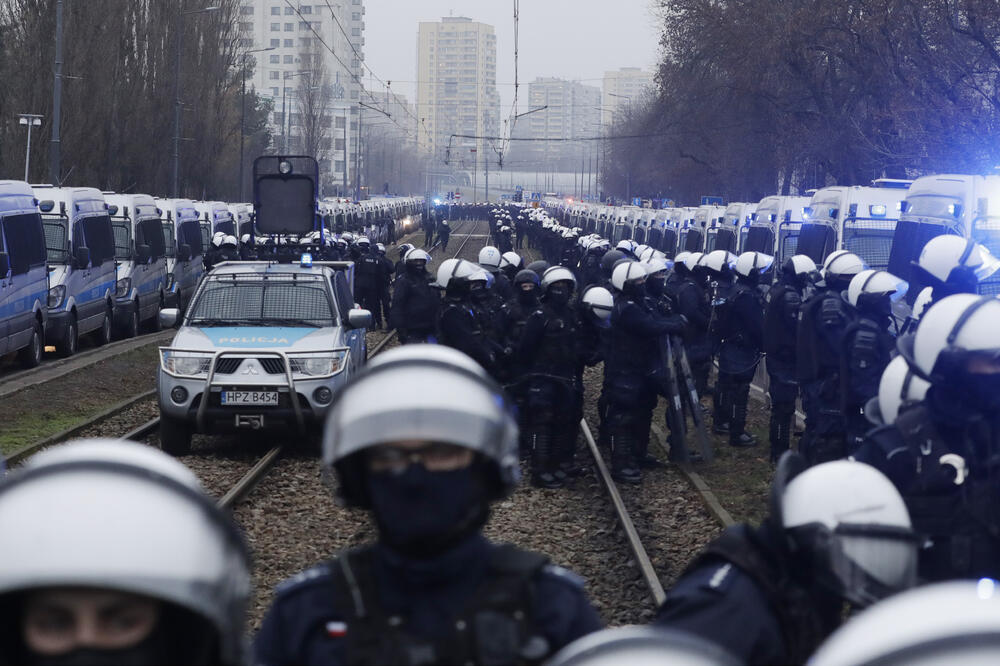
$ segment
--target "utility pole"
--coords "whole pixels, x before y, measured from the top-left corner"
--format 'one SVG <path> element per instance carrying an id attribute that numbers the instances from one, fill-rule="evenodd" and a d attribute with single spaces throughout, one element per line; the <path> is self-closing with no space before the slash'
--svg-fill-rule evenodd
<path id="1" fill-rule="evenodd" d="M 488 152 L 485 161 L 485 202 L 489 204 L 489 162 L 490 160 Z"/>
<path id="2" fill-rule="evenodd" d="M 50 166 L 49 175 L 50 183 L 56 186 L 60 185 L 61 153 L 60 124 L 61 120 L 61 93 L 63 54 L 63 0 L 56 0 L 56 38 L 54 72 L 53 103 L 52 129 L 50 144 Z"/>
<path id="3" fill-rule="evenodd" d="M 19 114 L 19 124 L 27 126 L 27 140 L 24 175 L 24 181 L 28 181 L 29 177 L 30 155 L 32 127 L 41 126 L 42 115 L 32 114 Z"/>
<path id="4" fill-rule="evenodd" d="M 362 118 L 364 104 L 359 101 L 358 116 L 358 128 L 356 152 L 355 175 L 355 201 L 360 201 L 361 199 L 360 193 L 361 189 L 360 166 Z"/>

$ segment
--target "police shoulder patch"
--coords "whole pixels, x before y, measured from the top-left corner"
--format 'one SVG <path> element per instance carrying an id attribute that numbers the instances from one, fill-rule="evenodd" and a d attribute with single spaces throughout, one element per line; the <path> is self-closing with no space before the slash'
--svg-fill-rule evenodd
<path id="1" fill-rule="evenodd" d="M 288 593 L 302 587 L 331 578 L 331 569 L 329 563 L 322 563 L 299 573 L 279 583 L 276 589 L 276 593 L 280 595 Z"/>
<path id="2" fill-rule="evenodd" d="M 561 566 L 549 563 L 542 568 L 542 573 L 553 576 L 572 585 L 581 589 L 585 588 L 585 582 L 583 578 L 574 572 Z"/>

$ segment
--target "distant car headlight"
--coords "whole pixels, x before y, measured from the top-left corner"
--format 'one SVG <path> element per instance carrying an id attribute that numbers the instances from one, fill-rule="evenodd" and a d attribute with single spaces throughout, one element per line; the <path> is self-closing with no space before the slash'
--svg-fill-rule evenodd
<path id="1" fill-rule="evenodd" d="M 290 368 L 294 377 L 303 378 L 314 378 L 334 375 L 338 373 L 345 367 L 348 351 L 344 351 L 289 355 Z"/>
<path id="2" fill-rule="evenodd" d="M 117 280 L 115 297 L 122 298 L 128 295 L 132 289 L 132 279 L 128 277 Z"/>
<path id="3" fill-rule="evenodd" d="M 197 352 L 184 352 L 167 349 L 161 349 L 161 365 L 164 371 L 173 375 L 187 377 L 207 376 L 213 354 Z"/>
<path id="4" fill-rule="evenodd" d="M 66 288 L 64 285 L 58 285 L 49 289 L 47 302 L 48 308 L 56 308 L 62 305 L 65 298 Z"/>

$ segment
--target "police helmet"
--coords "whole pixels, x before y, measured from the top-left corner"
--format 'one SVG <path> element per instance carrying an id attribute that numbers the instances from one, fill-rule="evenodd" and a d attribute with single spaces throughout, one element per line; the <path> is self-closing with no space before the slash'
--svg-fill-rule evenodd
<path id="1" fill-rule="evenodd" d="M 614 298 L 611 292 L 605 288 L 597 285 L 592 285 L 584 290 L 581 296 L 581 301 L 584 305 L 594 316 L 599 322 L 606 322 L 610 319 L 614 304 Z"/>
<path id="2" fill-rule="evenodd" d="M 953 235 L 941 235 L 931 239 L 925 244 L 915 265 L 926 282 L 934 286 L 947 284 L 964 289 L 969 293 L 975 293 L 977 283 L 987 278 L 1000 268 L 1000 259 L 993 256 L 987 248 L 971 239 L 967 239 Z"/>
<path id="3" fill-rule="evenodd" d="M 515 252 L 511 251 L 502 254 L 499 266 L 502 269 L 510 268 L 519 269 L 523 266 L 523 258 Z"/>
<path id="4" fill-rule="evenodd" d="M 1000 588 L 994 579 L 984 578 L 977 580 L 950 581 L 928 585 L 899 594 L 852 618 L 829 637 L 809 660 L 810 666 L 860 666 L 864 664 L 878 664 L 886 666 L 928 666 L 942 664 L 966 666 L 1000 663 Z"/>
<path id="5" fill-rule="evenodd" d="M 525 269 L 518 271 L 514 278 L 513 283 L 518 289 L 522 289 L 521 285 L 526 284 L 531 284 L 536 288 L 540 286 L 540 277 L 534 270 Z"/>
<path id="6" fill-rule="evenodd" d="M 774 257 L 770 255 L 758 252 L 748 251 L 738 256 L 734 264 L 733 269 L 739 276 L 747 277 L 753 274 L 759 275 L 768 271 L 774 263 Z"/>
<path id="7" fill-rule="evenodd" d="M 635 261 L 624 261 L 615 267 L 611 279 L 611 283 L 614 288 L 620 291 L 624 291 L 627 285 L 644 282 L 648 275 L 647 271 L 645 266 Z"/>
<path id="8" fill-rule="evenodd" d="M 673 262 L 659 257 L 653 257 L 640 262 L 646 269 L 649 276 L 665 273 L 673 266 Z"/>
<path id="9" fill-rule="evenodd" d="M 426 266 L 431 260 L 430 255 L 422 249 L 418 248 L 411 248 L 406 254 L 403 261 L 408 264 L 418 261 L 424 261 Z"/>
<path id="10" fill-rule="evenodd" d="M 371 244 L 370 239 L 364 236 L 360 236 L 354 241 L 356 245 L 366 248 L 369 248 Z"/>
<path id="11" fill-rule="evenodd" d="M 323 437 L 323 462 L 336 470 L 339 481 L 339 497 L 349 506 L 370 507 L 363 462 L 357 454 L 380 444 L 412 440 L 449 444 L 471 449 L 479 455 L 485 467 L 489 499 L 499 499 L 509 494 L 520 479 L 517 423 L 502 388 L 470 357 L 447 346 L 419 344 L 393 349 L 374 358 L 336 393 L 327 417 Z M 433 386 L 431 391 L 418 389 Z"/>
<path id="12" fill-rule="evenodd" d="M 876 468 L 860 462 L 841 460 L 819 464 L 803 471 L 804 461 L 796 452 L 786 452 L 779 461 L 772 490 L 772 514 L 785 533 L 788 550 L 798 561 L 795 567 L 796 574 L 857 607 L 864 607 L 916 583 L 918 537 L 913 530 L 905 503 L 894 485 Z"/>
<path id="13" fill-rule="evenodd" d="M 638 258 L 640 261 L 644 261 L 648 260 L 652 258 L 657 258 L 666 259 L 666 254 L 652 247 L 647 247 L 639 253 Z"/>
<path id="14" fill-rule="evenodd" d="M 383 243 L 377 243 L 376 245 L 376 249 L 378 253 L 383 255 L 386 253 L 386 249 Z"/>
<path id="15" fill-rule="evenodd" d="M 601 270 L 603 274 L 610 277 L 616 264 L 621 260 L 626 258 L 626 254 L 620 250 L 614 249 L 606 252 L 602 257 L 600 262 Z"/>
<path id="16" fill-rule="evenodd" d="M 899 351 L 921 375 L 936 384 L 968 376 L 967 363 L 975 357 L 994 362 L 1000 355 L 1000 339 L 996 333 L 1000 326 L 1000 299 L 969 294 L 956 294 L 945 298 L 931 306 L 923 315 L 915 333 L 901 337 L 898 343 Z"/>
<path id="17" fill-rule="evenodd" d="M 734 254 L 725 250 L 715 250 L 702 256 L 697 265 L 702 267 L 718 275 L 725 275 L 734 268 L 737 258 Z"/>
<path id="18" fill-rule="evenodd" d="M 249 244 L 251 241 L 251 235 L 248 233 L 242 235 L 240 239 L 240 243 L 244 245 Z"/>
<path id="19" fill-rule="evenodd" d="M 492 271 L 499 269 L 502 256 L 500 252 L 496 247 L 490 246 L 484 246 L 480 251 L 478 257 L 478 262 L 480 266 Z"/>
<path id="20" fill-rule="evenodd" d="M 481 270 L 478 265 L 472 263 L 461 259 L 454 258 L 443 261 L 438 267 L 435 286 L 445 289 L 469 282 L 473 275 Z"/>
<path id="21" fill-rule="evenodd" d="M 547 666 L 618 666 L 624 664 L 631 666 L 735 666 L 741 662 L 719 645 L 687 631 L 668 627 L 632 626 L 623 626 L 590 633 L 566 646 L 547 662 Z"/>
<path id="22" fill-rule="evenodd" d="M 902 406 L 923 401 L 930 386 L 929 382 L 915 374 L 903 356 L 896 356 L 888 365 L 881 376 L 877 397 L 869 401 L 864 410 L 865 416 L 875 425 L 894 424 Z"/>
<path id="23" fill-rule="evenodd" d="M 690 252 L 683 260 L 684 266 L 690 271 L 694 271 L 694 269 L 700 265 L 702 257 L 705 255 L 700 252 Z"/>
<path id="24" fill-rule="evenodd" d="M 482 283 L 484 289 L 491 289 L 495 281 L 494 274 L 476 265 L 477 270 L 468 278 L 469 284 L 478 283 Z"/>
<path id="25" fill-rule="evenodd" d="M 549 287 L 559 282 L 570 282 L 574 289 L 576 285 L 576 279 L 572 271 L 562 266 L 552 266 L 542 274 L 540 285 L 543 291 L 547 291 Z"/>
<path id="26" fill-rule="evenodd" d="M 562 237 L 565 239 L 572 239 L 576 237 L 576 233 L 575 229 L 567 228 L 562 228 Z"/>
<path id="27" fill-rule="evenodd" d="M 543 260 L 536 260 L 536 261 L 529 263 L 526 268 L 535 272 L 540 278 L 543 273 L 550 267 L 549 263 Z"/>
<path id="28" fill-rule="evenodd" d="M 638 244 L 634 247 L 633 252 L 636 257 L 641 260 L 642 258 L 642 254 L 646 251 L 652 248 L 645 244 Z"/>
<path id="29" fill-rule="evenodd" d="M 345 232 L 341 235 L 340 239 L 346 243 L 350 244 L 354 242 L 355 238 L 354 234 L 350 232 Z"/>
<path id="30" fill-rule="evenodd" d="M 855 307 L 864 307 L 865 299 L 887 297 L 894 302 L 899 300 L 907 293 L 909 283 L 886 271 L 867 269 L 859 273 L 852 278 L 847 289 L 843 293 L 843 298 L 851 305 Z"/>
<path id="31" fill-rule="evenodd" d="M 808 255 L 796 254 L 786 259 L 782 265 L 781 269 L 783 274 L 790 278 L 807 276 L 816 273 L 818 269 L 814 261 Z"/>
<path id="32" fill-rule="evenodd" d="M 636 246 L 635 242 L 629 239 L 623 239 L 617 243 L 616 248 L 624 253 L 634 255 Z"/>
<path id="33" fill-rule="evenodd" d="M 187 634 L 173 637 L 176 660 L 188 663 L 244 663 L 245 612 L 251 591 L 249 554 L 240 532 L 203 489 L 196 476 L 187 467 L 161 451 L 144 445 L 104 439 L 74 441 L 40 452 L 0 481 L 0 532 L 9 536 L 0 552 L 0 597 L 6 602 L 32 589 L 73 587 L 115 591 L 147 597 L 169 604 L 170 614 L 161 614 L 161 622 L 177 621 Z M 5 640 L 0 645 L 0 661 L 14 663 L 8 650 L 18 650 L 17 645 Z"/>
<path id="34" fill-rule="evenodd" d="M 405 259 L 406 254 L 411 250 L 416 247 L 412 244 L 408 243 L 400 244 L 397 249 L 399 257 Z"/>
<path id="35" fill-rule="evenodd" d="M 221 246 L 224 239 L 226 235 L 224 232 L 218 231 L 213 234 L 212 241 L 212 245 L 217 248 Z"/>
<path id="36" fill-rule="evenodd" d="M 824 264 L 823 273 L 823 278 L 828 282 L 835 281 L 849 282 L 853 277 L 867 268 L 863 260 L 855 254 L 845 250 L 841 250 L 830 254 Z"/>

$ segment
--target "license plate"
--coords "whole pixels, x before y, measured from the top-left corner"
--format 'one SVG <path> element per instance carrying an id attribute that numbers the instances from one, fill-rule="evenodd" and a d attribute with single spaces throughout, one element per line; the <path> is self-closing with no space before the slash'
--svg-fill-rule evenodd
<path id="1" fill-rule="evenodd" d="M 274 391 L 223 391 L 221 394 L 221 404 L 224 406 L 278 406 L 278 392 Z"/>

